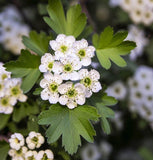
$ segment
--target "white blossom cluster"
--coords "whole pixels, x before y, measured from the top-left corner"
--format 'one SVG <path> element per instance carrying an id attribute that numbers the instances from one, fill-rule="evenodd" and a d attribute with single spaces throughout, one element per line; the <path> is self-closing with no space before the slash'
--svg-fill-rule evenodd
<path id="1" fill-rule="evenodd" d="M 53 160 L 54 158 L 53 152 L 50 150 L 49 149 L 45 150 L 40 150 L 38 153 L 36 150 L 32 150 L 35 149 L 40 148 L 42 144 L 43 144 L 45 140 L 43 136 L 39 133 L 33 132 L 35 131 L 31 131 L 26 139 L 24 139 L 23 135 L 19 133 L 16 133 L 12 134 L 10 139 L 9 140 L 10 148 L 11 148 L 8 153 L 9 155 L 10 157 L 11 155 L 12 160 L 47 160 Z M 26 148 L 25 143 L 26 141 L 27 146 Z"/>
<path id="2" fill-rule="evenodd" d="M 0 11 L 0 44 L 1 42 L 4 46 L 6 50 L 8 50 L 17 55 L 20 54 L 20 50 L 25 48 L 25 47 L 22 42 L 22 37 L 23 35 L 28 36 L 29 32 L 30 31 L 28 26 L 22 23 L 22 19 L 20 15 L 16 9 L 16 8 L 12 6 L 9 6 L 5 8 L 4 9 L 1 13 Z"/>
<path id="3" fill-rule="evenodd" d="M 25 102 L 27 100 L 27 96 L 23 94 L 23 92 L 20 87 L 21 85 L 21 79 L 19 78 L 11 78 L 11 73 L 6 71 L 5 68 L 4 66 L 3 68 L 3 63 L 0 63 L 0 113 L 9 114 L 11 114 L 13 111 L 13 106 L 18 102 L 16 101 Z"/>
<path id="4" fill-rule="evenodd" d="M 125 85 L 124 86 L 123 82 L 119 81 L 117 81 L 115 82 L 108 87 L 106 91 L 107 95 L 110 96 L 111 96 L 119 100 L 123 100 L 125 97 L 127 93 L 127 89 Z"/>
<path id="5" fill-rule="evenodd" d="M 63 34 L 59 34 L 55 40 L 50 40 L 50 46 L 54 53 L 54 54 L 49 53 L 45 53 L 41 59 L 41 64 L 39 67 L 40 71 L 44 73 L 44 78 L 41 80 L 40 85 L 43 89 L 41 93 L 41 98 L 44 100 L 49 100 L 50 104 L 55 104 L 59 102 L 61 105 L 65 105 L 71 109 L 77 107 L 77 104 L 82 105 L 85 103 L 86 99 L 90 97 L 93 92 L 98 92 L 103 88 L 99 82 L 100 76 L 99 72 L 94 69 L 89 70 L 85 68 L 91 65 L 91 59 L 94 55 L 95 48 L 92 46 L 88 46 L 88 42 L 84 39 L 78 41 L 77 42 L 73 36 L 67 36 Z"/>
<path id="6" fill-rule="evenodd" d="M 149 42 L 147 38 L 146 39 L 144 31 L 140 29 L 136 26 L 134 25 L 130 25 L 128 31 L 129 29 L 129 33 L 126 39 L 127 40 L 131 40 L 136 42 L 137 47 L 133 50 L 131 52 L 129 56 L 130 56 L 130 59 L 134 61 L 135 59 L 136 61 L 136 58 L 142 55 L 144 48 L 148 43 Z"/>
<path id="7" fill-rule="evenodd" d="M 110 5 L 113 6 L 119 6 L 125 11 L 128 13 L 133 22 L 137 24 L 138 23 L 142 23 L 147 26 L 152 24 L 153 22 L 153 1 L 151 0 L 110 0 Z"/>
<path id="8" fill-rule="evenodd" d="M 131 78 L 128 80 L 129 90 L 129 98 L 130 102 L 129 105 L 129 109 L 133 112 L 138 114 L 152 125 L 153 123 L 153 69 L 145 66 L 140 66 L 136 71 L 135 75 Z"/>
<path id="9" fill-rule="evenodd" d="M 100 145 L 94 144 L 88 144 L 84 147 L 82 148 L 81 153 L 81 159 L 84 160 L 98 160 L 102 158 L 104 160 L 108 160 L 113 148 L 112 148 L 111 144 L 106 141 L 101 141 Z"/>

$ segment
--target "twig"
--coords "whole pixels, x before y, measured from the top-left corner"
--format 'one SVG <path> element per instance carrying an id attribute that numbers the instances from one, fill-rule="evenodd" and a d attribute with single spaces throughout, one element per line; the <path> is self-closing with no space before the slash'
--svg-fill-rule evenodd
<path id="1" fill-rule="evenodd" d="M 89 22 L 93 28 L 94 32 L 96 32 L 96 26 L 89 13 L 87 8 L 86 3 L 88 0 L 79 0 L 80 4 L 82 8 L 82 10 L 86 15 L 88 19 Z"/>

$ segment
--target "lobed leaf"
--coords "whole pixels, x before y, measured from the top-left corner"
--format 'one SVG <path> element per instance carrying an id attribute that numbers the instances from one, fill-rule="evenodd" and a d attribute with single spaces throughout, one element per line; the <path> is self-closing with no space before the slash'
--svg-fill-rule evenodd
<path id="1" fill-rule="evenodd" d="M 106 134 L 110 134 L 111 131 L 109 123 L 107 119 L 107 118 L 111 118 L 114 117 L 114 111 L 110 108 L 107 106 L 112 106 L 116 104 L 117 102 L 117 100 L 113 97 L 109 96 L 108 97 L 106 93 L 101 93 L 100 91 L 99 95 L 95 96 L 90 98 L 90 103 L 96 107 L 98 111 L 98 113 L 101 117 L 100 116 L 101 122 L 101 126 L 103 130 Z"/>
<path id="2" fill-rule="evenodd" d="M 96 34 L 93 35 L 93 39 L 92 39 L 94 47 L 95 46 L 98 59 L 100 63 L 105 69 L 109 69 L 111 66 L 111 61 L 112 61 L 117 65 L 121 67 L 127 66 L 125 60 L 120 56 L 127 55 L 133 49 L 137 46 L 136 45 L 135 42 L 129 41 L 124 41 L 128 34 L 126 31 L 121 31 L 113 35 L 113 29 L 110 27 L 106 27 L 103 32 L 99 36 Z"/>
<path id="3" fill-rule="evenodd" d="M 36 82 L 40 75 L 39 67 L 40 63 L 40 57 L 35 55 L 33 55 L 27 50 L 22 50 L 21 53 L 20 57 L 15 61 L 11 61 L 5 64 L 6 70 L 12 73 L 12 77 L 18 78 L 22 78 L 22 83 L 21 87 L 24 93 L 28 92 L 33 86 Z"/>
<path id="4" fill-rule="evenodd" d="M 39 34 L 35 31 L 31 31 L 29 35 L 29 37 L 23 36 L 22 42 L 23 42 L 26 47 L 32 51 L 40 56 L 41 56 L 45 53 L 48 52 L 48 46 L 49 42 L 52 38 L 51 36 L 47 36 L 44 32 L 40 32 L 40 34 Z"/>
<path id="5" fill-rule="evenodd" d="M 84 13 L 81 13 L 81 9 L 80 5 L 72 6 L 70 7 L 65 16 L 64 10 L 62 4 L 60 0 L 50 0 L 49 3 L 48 8 L 47 6 L 48 13 L 50 17 L 44 17 L 44 21 L 58 34 L 72 35 L 77 38 L 81 33 L 84 29 L 86 25 L 86 17 Z"/>
<path id="6" fill-rule="evenodd" d="M 46 133 L 46 134 L 48 138 L 48 143 L 52 143 L 56 141 L 61 135 L 62 137 L 62 144 L 65 148 L 65 150 L 69 152 L 68 153 L 72 154 L 76 152 L 79 145 L 81 145 L 81 140 L 80 135 L 84 138 L 89 142 L 93 142 L 93 138 L 96 134 L 94 129 L 89 120 L 94 120 L 92 121 L 98 120 L 99 116 L 95 108 L 90 106 L 84 105 L 85 106 L 80 106 L 72 110 L 69 109 L 60 105 L 56 104 L 57 105 L 52 105 L 49 110 L 43 112 L 39 115 L 39 119 L 38 123 L 42 125 L 50 125 Z"/>

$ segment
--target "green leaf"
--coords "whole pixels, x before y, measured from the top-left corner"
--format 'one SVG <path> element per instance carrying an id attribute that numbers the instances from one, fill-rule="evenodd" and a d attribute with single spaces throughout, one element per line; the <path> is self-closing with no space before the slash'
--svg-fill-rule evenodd
<path id="1" fill-rule="evenodd" d="M 79 145 L 81 145 L 81 140 L 80 135 L 84 138 L 89 142 L 93 142 L 93 138 L 96 134 L 94 129 L 89 120 L 93 120 L 94 121 L 98 120 L 99 116 L 97 113 L 97 110 L 93 107 L 85 105 L 83 106 L 79 106 L 75 109 L 71 110 L 66 107 L 61 106 L 56 104 L 57 105 L 52 105 L 49 110 L 43 112 L 39 115 L 39 119 L 38 123 L 42 125 L 50 125 L 50 126 L 47 131 L 46 134 L 48 138 L 48 143 L 52 143 L 56 141 L 62 134 L 62 144 L 65 148 L 65 150 L 69 152 L 68 153 L 72 154 L 76 152 Z"/>
<path id="2" fill-rule="evenodd" d="M 40 94 L 43 89 L 41 88 L 36 88 L 34 92 L 33 91 L 33 95 L 40 95 Z"/>
<path id="3" fill-rule="evenodd" d="M 37 116 L 31 115 L 29 116 L 29 120 L 27 124 L 28 130 L 29 132 L 32 131 L 38 132 L 39 128 L 38 124 L 38 120 Z"/>
<path id="4" fill-rule="evenodd" d="M 38 114 L 39 113 L 39 109 L 37 105 L 33 103 L 32 104 L 24 103 L 20 103 L 19 106 L 14 108 L 13 117 L 13 121 L 18 122 L 19 122 L 24 118 L 27 116 L 31 115 L 32 114 Z"/>
<path id="5" fill-rule="evenodd" d="M 151 151 L 144 147 L 142 147 L 139 149 L 139 153 L 143 159 L 144 160 L 153 160 L 153 155 Z"/>
<path id="6" fill-rule="evenodd" d="M 101 117 L 101 126 L 104 132 L 104 133 L 109 134 L 111 133 L 111 129 L 108 121 L 107 118 L 103 117 Z"/>
<path id="7" fill-rule="evenodd" d="M 65 160 L 71 160 L 70 156 L 64 151 L 60 151 L 59 153 L 58 151 L 58 155 L 59 155 Z"/>
<path id="8" fill-rule="evenodd" d="M 70 8 L 67 12 L 66 19 L 67 20 L 66 23 L 66 35 L 73 35 L 74 37 L 78 37 L 84 29 L 86 24 L 86 18 L 85 14 L 81 13 L 81 7 L 80 5 L 76 5 L 71 7 Z"/>
<path id="9" fill-rule="evenodd" d="M 1 141 L 0 144 L 0 160 L 6 160 L 7 158 L 8 153 L 9 149 L 9 144 L 3 141 Z"/>
<path id="10" fill-rule="evenodd" d="M 15 61 L 11 61 L 5 64 L 6 70 L 12 73 L 12 77 L 19 78 L 23 78 L 21 87 L 24 92 L 25 93 L 29 91 L 33 86 L 36 82 L 40 75 L 39 67 L 40 63 L 40 57 L 35 55 L 33 55 L 27 50 L 22 50 L 21 53 L 20 57 Z"/>
<path id="11" fill-rule="evenodd" d="M 81 13 L 81 9 L 80 5 L 71 6 L 68 10 L 66 14 L 66 17 L 65 15 L 62 4 L 60 0 L 50 0 L 49 3 L 48 7 L 47 7 L 50 18 L 48 17 L 44 17 L 45 22 L 58 34 L 62 34 L 61 33 L 68 35 L 73 35 L 74 37 L 78 37 L 84 29 L 86 25 L 86 17 L 84 13 Z"/>
<path id="12" fill-rule="evenodd" d="M 105 93 L 101 93 L 100 91 L 99 95 L 95 96 L 92 96 L 90 99 L 90 103 L 96 107 L 98 111 L 98 113 L 101 117 L 101 126 L 103 130 L 106 134 L 110 134 L 111 129 L 110 128 L 109 123 L 107 119 L 107 118 L 111 118 L 114 117 L 114 111 L 110 108 L 107 106 L 112 106 L 116 104 L 117 102 L 118 101 L 114 98 L 110 96 L 106 96 L 108 95 Z"/>
<path id="13" fill-rule="evenodd" d="M 51 36 L 47 36 L 46 33 L 42 32 L 41 31 L 39 35 L 36 31 L 31 31 L 29 35 L 29 37 L 23 36 L 23 40 L 22 41 L 26 47 L 33 51 L 33 52 L 39 54 L 37 55 L 41 56 L 47 52 L 48 52 L 49 41 L 53 38 Z"/>
<path id="14" fill-rule="evenodd" d="M 0 130 L 4 128 L 6 125 L 10 117 L 9 113 L 8 115 L 6 114 L 0 114 L 0 119 L 1 121 L 0 126 Z"/>
<path id="15" fill-rule="evenodd" d="M 106 27 L 103 32 L 99 36 L 96 34 L 93 35 L 93 39 L 92 40 L 94 45 L 96 49 L 96 53 L 99 61 L 102 66 L 106 69 L 109 69 L 111 66 L 111 61 L 112 61 L 117 65 L 121 67 L 127 66 L 125 60 L 120 56 L 127 55 L 132 50 L 133 50 L 136 46 L 135 42 L 129 41 L 124 41 L 128 34 L 127 31 L 123 31 L 117 32 L 114 36 L 113 33 L 113 29 L 110 27 Z"/>

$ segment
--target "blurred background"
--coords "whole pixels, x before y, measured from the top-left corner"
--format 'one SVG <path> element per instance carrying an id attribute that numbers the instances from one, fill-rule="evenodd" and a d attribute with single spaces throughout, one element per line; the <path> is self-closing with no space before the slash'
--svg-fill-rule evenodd
<path id="1" fill-rule="evenodd" d="M 88 17 L 89 31 L 91 34 L 95 32 L 99 33 L 108 25 L 113 27 L 115 31 L 122 30 L 128 30 L 129 34 L 128 35 L 127 40 L 131 40 L 136 42 L 137 46 L 126 58 L 128 66 L 121 69 L 113 64 L 110 70 L 106 70 L 99 66 L 97 59 L 95 57 L 92 67 L 98 69 L 102 77 L 102 83 L 107 85 L 108 87 L 106 91 L 109 95 L 114 97 L 119 101 L 117 105 L 112 107 L 115 112 L 115 118 L 110 119 L 111 127 L 111 134 L 109 135 L 104 134 L 99 124 L 95 124 L 95 128 L 97 132 L 94 144 L 88 144 L 83 141 L 83 145 L 79 150 L 77 154 L 72 157 L 72 159 L 91 160 L 153 160 L 153 35 L 153 0 L 62 0 L 65 10 L 71 5 L 79 3 L 82 7 L 83 11 Z M 28 35 L 29 31 L 34 30 L 39 32 L 42 30 L 47 33 L 54 32 L 43 22 L 43 16 L 47 14 L 46 6 L 48 2 L 47 0 L 0 0 L 0 62 L 4 63 L 18 58 L 20 51 L 24 46 L 22 43 L 22 35 Z M 89 41 L 91 44 L 91 36 L 85 36 Z"/>

